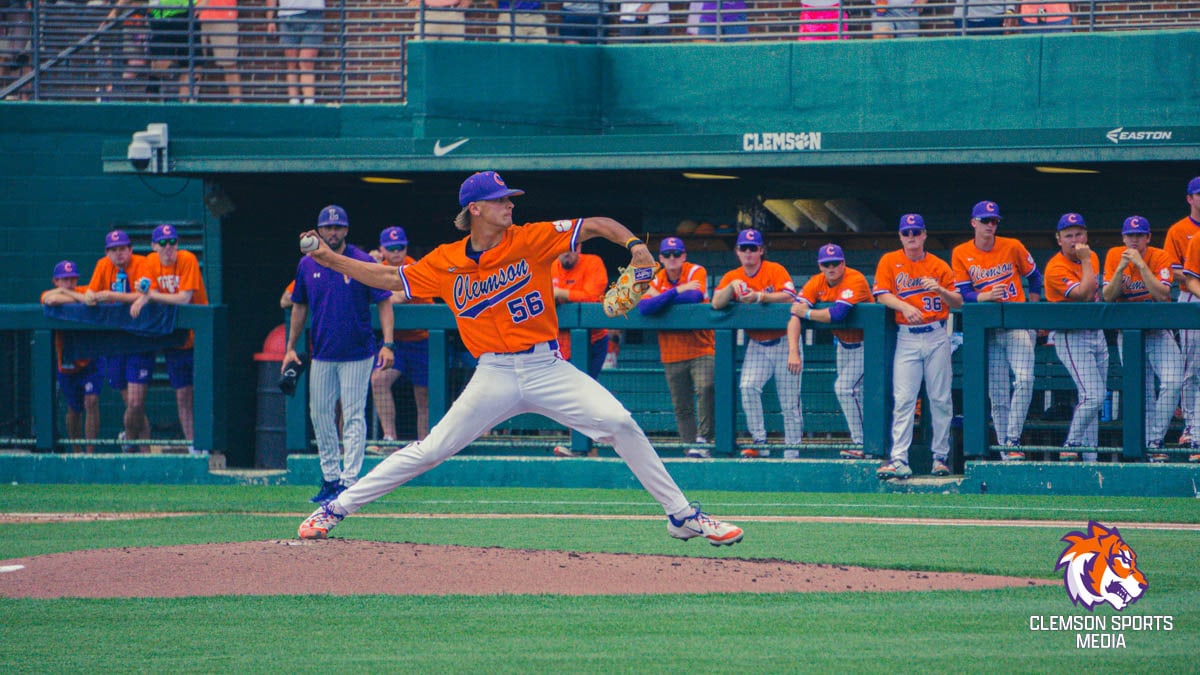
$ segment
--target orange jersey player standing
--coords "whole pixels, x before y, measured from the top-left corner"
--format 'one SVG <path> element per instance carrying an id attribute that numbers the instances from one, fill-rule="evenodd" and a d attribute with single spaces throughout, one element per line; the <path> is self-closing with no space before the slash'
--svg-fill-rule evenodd
<path id="1" fill-rule="evenodd" d="M 788 355 L 784 329 L 774 330 L 746 330 L 748 340 L 743 361 L 739 385 L 743 409 L 753 445 L 740 450 L 743 457 L 768 457 L 771 449 L 761 447 L 768 441 L 762 403 L 762 389 L 770 379 L 774 379 L 784 425 L 784 442 L 792 447 L 803 442 L 802 374 L 788 369 Z M 723 275 L 713 295 L 712 303 L 713 309 L 723 309 L 734 303 L 748 304 L 765 303 L 792 303 L 795 299 L 795 289 L 791 276 L 782 265 L 765 259 L 766 243 L 761 232 L 755 229 L 745 229 L 739 233 L 736 242 L 736 255 L 740 265 Z M 789 448 L 784 451 L 785 458 L 799 458 L 798 448 Z"/>
<path id="2" fill-rule="evenodd" d="M 713 437 L 714 393 L 714 334 L 712 330 L 658 330 L 660 353 L 681 441 L 698 445 L 685 451 L 686 456 L 693 458 L 709 458 L 712 451 L 700 445 L 709 443 Z M 647 292 L 638 303 L 639 314 L 650 316 L 657 314 L 673 304 L 693 304 L 707 301 L 707 272 L 704 267 L 688 262 L 685 244 L 679 237 L 666 237 L 660 244 L 659 258 L 662 268 L 656 274 Z"/>
<path id="3" fill-rule="evenodd" d="M 557 346 L 558 326 L 550 268 L 558 255 L 597 235 L 627 248 L 637 266 L 653 266 L 650 250 L 624 226 L 611 218 L 595 217 L 514 225 L 512 197 L 524 192 L 510 188 L 496 172 L 486 171 L 467 178 L 461 186 L 455 228 L 470 233 L 466 238 L 438 247 L 415 264 L 397 269 L 336 255 L 323 242 L 310 255 L 316 262 L 371 286 L 397 291 L 409 297 L 440 297 L 449 305 L 466 348 L 478 359 L 478 366 L 462 393 L 426 437 L 393 453 L 367 475 L 309 516 L 298 528 L 300 538 L 322 538 L 346 516 L 446 460 L 494 426 L 520 413 L 538 413 L 611 445 L 668 515 L 668 535 L 681 539 L 702 537 L 714 545 L 728 545 L 742 540 L 743 529 L 716 520 L 688 501 L 631 415 L 607 389 L 562 358 Z"/>
<path id="4" fill-rule="evenodd" d="M 1174 281 L 1180 288 L 1177 302 L 1200 302 L 1200 296 L 1196 295 L 1186 283 L 1185 267 L 1193 262 L 1188 256 L 1192 243 L 1199 239 L 1196 235 L 1200 233 L 1200 175 L 1189 180 L 1186 190 L 1186 201 L 1189 207 L 1188 214 L 1172 225 L 1167 232 L 1163 248 L 1171 259 Z M 1200 442 L 1200 432 L 1194 433 L 1190 420 L 1194 416 L 1200 419 L 1200 330 L 1178 330 L 1181 352 L 1184 359 L 1184 380 L 1181 392 L 1181 407 L 1187 422 L 1179 440 L 1180 444 L 1191 445 L 1194 440 Z"/>
<path id="5" fill-rule="evenodd" d="M 100 427 L 99 395 L 102 387 L 103 376 L 95 360 L 85 359 L 64 360 L 64 333 L 56 330 L 54 336 L 58 389 L 66 404 L 66 429 L 68 438 L 78 438 L 97 439 Z M 78 286 L 80 276 L 77 265 L 73 261 L 63 260 L 56 264 L 52 278 L 53 288 L 41 293 L 40 303 L 49 306 L 79 303 L 87 303 L 86 286 Z M 86 445 L 85 450 L 90 453 L 94 451 L 95 445 Z"/>
<path id="6" fill-rule="evenodd" d="M 1042 290 L 1042 276 L 1026 247 L 1017 239 L 996 235 L 1002 219 L 998 205 L 991 201 L 981 201 L 974 206 L 970 223 L 975 233 L 973 239 L 954 247 L 951 260 L 957 289 L 966 302 L 1027 302 L 1022 276 L 1029 281 L 1029 301 L 1038 301 Z M 1000 454 L 1002 460 L 1024 460 L 1026 455 L 1019 449 L 1027 412 L 1033 395 L 1036 331 L 1028 329 L 993 329 L 988 333 L 988 386 L 993 427 L 997 444 L 1004 447 Z"/>
<path id="7" fill-rule="evenodd" d="M 931 442 L 934 475 L 949 475 L 949 431 L 953 408 L 951 388 L 952 377 L 951 348 L 945 325 L 950 309 L 962 306 L 962 297 L 954 288 L 953 274 L 949 265 L 925 251 L 926 229 L 923 217 L 916 213 L 903 215 L 898 223 L 902 249 L 884 254 L 877 265 L 874 291 L 877 301 L 896 311 L 898 332 L 893 365 L 894 402 L 890 461 L 883 464 L 876 472 L 880 479 L 906 478 L 912 475 L 907 453 L 911 444 L 916 403 L 923 379 L 929 399 L 933 431 Z"/>
<path id="8" fill-rule="evenodd" d="M 792 305 L 787 331 L 789 357 L 788 366 L 794 372 L 800 372 L 803 367 L 801 348 L 801 319 L 826 323 L 841 322 L 857 304 L 874 301 L 871 289 L 864 275 L 857 270 L 846 266 L 844 252 L 840 246 L 830 243 L 819 248 L 817 260 L 820 272 L 809 279 L 800 291 L 796 303 Z M 865 370 L 862 329 L 833 329 L 837 345 L 836 351 L 837 375 L 834 390 L 846 420 L 852 444 L 858 447 L 840 450 L 840 457 L 848 459 L 862 459 L 866 457 L 863 451 L 863 378 Z M 817 303 L 833 303 L 830 308 L 815 309 Z"/>
<path id="9" fill-rule="evenodd" d="M 578 249 L 573 249 L 559 255 L 552 265 L 551 272 L 555 304 L 569 302 L 601 302 L 608 284 L 608 274 L 602 259 L 597 255 L 581 253 Z M 608 351 L 609 334 L 607 329 L 589 330 L 589 343 L 588 374 L 594 378 L 598 378 Z M 558 335 L 559 346 L 564 358 L 571 359 L 570 331 L 560 331 Z"/>

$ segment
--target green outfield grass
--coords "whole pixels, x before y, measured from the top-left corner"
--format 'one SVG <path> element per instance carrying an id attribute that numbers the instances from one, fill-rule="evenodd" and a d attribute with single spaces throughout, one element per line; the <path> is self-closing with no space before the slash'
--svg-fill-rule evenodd
<path id="1" fill-rule="evenodd" d="M 1171 615 L 1172 632 L 1124 632 L 1125 649 L 1077 649 L 1075 632 L 1031 632 L 1030 616 L 1082 615 L 1058 585 L 984 592 L 733 594 L 651 596 L 233 597 L 148 600 L 0 600 L 0 667 L 6 672 L 397 672 L 1071 672 L 1196 672 L 1196 646 L 1200 641 L 1200 587 L 1194 579 L 1200 532 L 1139 528 L 1136 523 L 1200 522 L 1200 500 L 922 495 L 710 493 L 694 495 L 716 514 L 745 516 L 746 541 L 729 549 L 668 539 L 662 521 L 517 518 L 428 519 L 401 514 L 662 514 L 641 491 L 405 488 L 369 506 L 362 514 L 396 513 L 398 518 L 351 517 L 334 532 L 340 538 L 720 557 L 765 558 L 878 567 L 994 573 L 1053 579 L 1062 535 L 1093 520 L 1121 524 L 1151 587 L 1124 615 Z M 3 486 L 4 512 L 190 512 L 196 515 L 138 520 L 0 525 L 0 559 L 92 547 L 143 546 L 290 538 L 307 509 L 310 488 L 130 486 Z M 753 517 L 791 515 L 1021 519 L 1070 522 L 1018 527 L 1002 525 L 754 522 Z M 1105 606 L 1095 613 L 1110 617 L 1118 614 Z"/>

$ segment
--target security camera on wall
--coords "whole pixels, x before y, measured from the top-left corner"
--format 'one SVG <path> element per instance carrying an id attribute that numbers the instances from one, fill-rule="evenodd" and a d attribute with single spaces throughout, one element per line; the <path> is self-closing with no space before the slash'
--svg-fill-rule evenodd
<path id="1" fill-rule="evenodd" d="M 168 161 L 168 125 L 164 123 L 150 123 L 145 131 L 139 131 L 134 133 L 127 150 L 127 158 L 134 169 L 138 171 L 158 174 L 165 173 L 169 170 Z"/>

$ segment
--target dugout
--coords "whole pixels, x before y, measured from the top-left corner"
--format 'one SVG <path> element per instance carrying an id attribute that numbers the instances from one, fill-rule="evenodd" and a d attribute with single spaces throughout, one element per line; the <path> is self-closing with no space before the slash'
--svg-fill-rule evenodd
<path id="1" fill-rule="evenodd" d="M 5 302 L 30 302 L 46 287 L 53 262 L 71 257 L 87 267 L 102 254 L 95 240 L 114 224 L 150 220 L 194 221 L 203 230 L 205 274 L 212 302 L 229 308 L 227 405 L 231 411 L 252 410 L 256 390 L 252 358 L 269 330 L 283 319 L 276 303 L 295 266 L 294 237 L 325 203 L 339 203 L 351 214 L 351 242 L 369 245 L 384 226 L 403 224 L 416 254 L 457 235 L 450 226 L 458 184 L 470 171 L 492 168 L 529 193 L 518 202 L 518 220 L 609 214 L 640 231 L 669 232 L 684 218 L 738 226 L 738 214 L 766 199 L 853 199 L 884 225 L 859 232 L 791 232 L 773 214 L 766 219 L 773 249 L 803 261 L 806 253 L 830 238 L 866 255 L 895 247 L 893 223 L 901 212 L 922 211 L 931 227 L 931 250 L 946 250 L 968 236 L 969 206 L 983 197 L 1001 203 L 1009 226 L 1045 237 L 1062 211 L 1084 211 L 1103 247 L 1113 243 L 1122 217 L 1139 212 L 1160 232 L 1184 214 L 1183 185 L 1200 171 L 1200 96 L 1191 85 L 1200 66 L 1200 34 L 1186 31 L 792 44 L 654 45 L 621 47 L 464 43 L 411 44 L 407 105 L 316 106 L 45 103 L 0 105 L 5 187 L 0 202 L 21 226 L 6 228 L 5 262 L 13 273 L 0 280 Z M 169 124 L 171 168 L 166 175 L 140 175 L 124 158 L 130 135 L 156 121 Z M 253 465 L 254 416 L 234 414 L 227 425 L 230 464 Z M 0 393 L 11 411 L 23 408 L 18 386 Z M 730 234 L 708 236 L 717 261 Z M 686 178 L 684 171 L 736 179 Z M 1039 173 L 1039 165 L 1071 173 Z M 1052 247 L 1049 237 L 1030 247 Z"/>

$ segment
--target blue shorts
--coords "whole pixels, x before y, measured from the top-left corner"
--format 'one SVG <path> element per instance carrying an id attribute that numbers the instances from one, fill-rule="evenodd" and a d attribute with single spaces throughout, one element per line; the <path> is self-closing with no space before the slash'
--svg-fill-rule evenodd
<path id="1" fill-rule="evenodd" d="M 82 412 L 84 408 L 84 401 L 86 396 L 99 395 L 102 386 L 103 376 L 97 364 L 93 362 L 81 370 L 71 373 L 57 373 L 57 380 L 60 393 L 69 409 L 74 412 Z"/>
<path id="2" fill-rule="evenodd" d="M 104 357 L 102 367 L 109 386 L 116 391 L 124 391 L 129 383 L 138 384 L 145 384 L 149 382 L 153 373 L 155 362 L 155 352 L 150 352 Z"/>
<path id="3" fill-rule="evenodd" d="M 172 388 L 178 389 L 193 386 L 194 361 L 194 349 L 179 350 L 173 349 L 164 350 L 167 374 Z"/>
<path id="4" fill-rule="evenodd" d="M 277 24 L 280 45 L 286 48 L 318 48 L 323 44 L 324 38 L 325 25 L 323 21 L 324 15 L 324 10 L 307 10 L 299 14 L 282 17 L 278 17 Z"/>
<path id="5" fill-rule="evenodd" d="M 396 348 L 394 352 L 395 360 L 393 368 L 403 373 L 415 386 L 428 387 L 428 340 L 422 340 L 418 341 L 401 341 L 396 343 Z"/>

